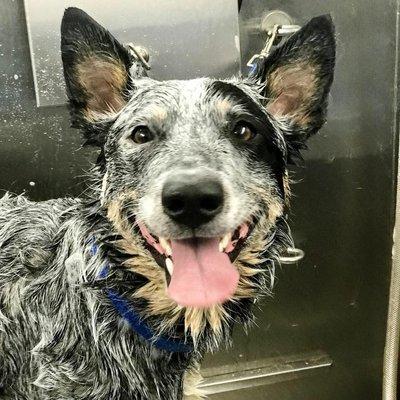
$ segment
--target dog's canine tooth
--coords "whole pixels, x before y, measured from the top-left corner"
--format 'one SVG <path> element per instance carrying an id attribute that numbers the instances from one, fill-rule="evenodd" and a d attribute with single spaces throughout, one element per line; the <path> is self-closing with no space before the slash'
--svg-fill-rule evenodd
<path id="1" fill-rule="evenodd" d="M 160 244 L 163 248 L 168 256 L 172 255 L 172 250 L 170 245 L 167 239 L 163 237 L 159 237 L 159 242 Z"/>
<path id="2" fill-rule="evenodd" d="M 225 234 L 221 240 L 220 239 L 219 247 L 219 251 L 222 252 L 224 251 L 228 244 L 231 239 L 232 235 L 232 233 L 230 232 L 226 234 Z"/>
<path id="3" fill-rule="evenodd" d="M 173 262 L 172 262 L 171 258 L 166 258 L 166 266 L 168 271 L 171 276 L 172 276 L 174 268 Z"/>

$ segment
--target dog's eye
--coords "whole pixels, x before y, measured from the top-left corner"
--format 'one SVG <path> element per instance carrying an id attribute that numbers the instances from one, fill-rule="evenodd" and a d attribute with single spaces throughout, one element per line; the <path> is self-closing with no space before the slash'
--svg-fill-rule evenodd
<path id="1" fill-rule="evenodd" d="M 257 134 L 254 129 L 253 127 L 252 127 L 248 124 L 244 122 L 239 122 L 235 127 L 233 130 L 233 134 L 239 139 L 243 141 L 249 141 L 253 139 Z"/>
<path id="2" fill-rule="evenodd" d="M 154 139 L 154 135 L 153 134 L 148 127 L 144 126 L 137 126 L 132 132 L 131 136 L 130 136 L 133 141 L 138 144 L 143 144 L 148 142 Z"/>

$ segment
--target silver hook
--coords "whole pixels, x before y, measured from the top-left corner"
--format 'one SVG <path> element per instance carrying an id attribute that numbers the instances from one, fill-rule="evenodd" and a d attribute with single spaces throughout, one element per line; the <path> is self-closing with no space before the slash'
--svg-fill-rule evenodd
<path id="1" fill-rule="evenodd" d="M 146 48 L 145 48 L 141 46 L 137 46 L 130 42 L 125 45 L 128 49 L 136 61 L 139 61 L 147 71 L 151 69 L 151 67 L 148 62 L 149 60 L 149 54 Z"/>
<path id="2" fill-rule="evenodd" d="M 247 66 L 252 67 L 255 59 L 260 57 L 267 58 L 271 51 L 271 49 L 275 42 L 278 37 L 287 36 L 293 34 L 301 28 L 299 25 L 283 25 L 275 24 L 271 29 L 267 31 L 267 39 L 265 45 L 259 54 L 255 54 L 247 63 Z"/>

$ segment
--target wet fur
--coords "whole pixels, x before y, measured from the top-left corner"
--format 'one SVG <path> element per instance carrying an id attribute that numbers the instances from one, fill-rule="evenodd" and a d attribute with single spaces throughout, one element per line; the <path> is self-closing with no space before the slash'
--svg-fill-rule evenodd
<path id="1" fill-rule="evenodd" d="M 332 23 L 326 16 L 315 19 L 272 54 L 268 60 L 260 60 L 257 74 L 248 79 L 175 81 L 161 83 L 132 74 L 133 61 L 127 51 L 108 32 L 80 10 L 70 8 L 63 24 L 63 60 L 73 126 L 83 130 L 86 142 L 100 147 L 100 156 L 91 173 L 91 193 L 86 199 L 61 199 L 35 203 L 22 196 L 5 195 L 0 201 L 0 383 L 3 387 L 2 399 L 163 399 L 200 398 L 201 394 L 197 389 L 199 363 L 204 353 L 229 343 L 234 323 L 248 325 L 253 321 L 252 305 L 261 298 L 271 293 L 279 254 L 291 241 L 284 214 L 288 207 L 290 194 L 287 164 L 298 158 L 307 138 L 321 127 L 325 119 L 327 97 L 333 74 L 334 44 Z M 219 218 L 200 230 L 199 235 L 213 235 L 233 227 L 250 215 L 258 221 L 234 263 L 240 274 L 239 286 L 229 302 L 206 309 L 185 308 L 175 303 L 167 296 L 165 271 L 156 263 L 131 220 L 140 216 L 151 229 L 184 238 L 188 233 L 171 224 L 155 202 L 167 173 L 190 167 L 191 163 L 204 165 L 209 173 L 219 172 L 231 201 Z M 105 287 L 114 289 L 130 300 L 136 311 L 157 333 L 186 339 L 194 345 L 193 353 L 170 353 L 157 349 L 141 338 L 120 318 L 103 293 Z M 247 147 L 230 140 L 226 122 L 230 115 L 246 115 L 256 127 L 264 132 L 256 143 Z M 160 132 L 160 142 L 138 149 L 129 142 L 129 134 L 138 121 L 150 124 Z M 106 279 L 98 279 L 105 262 L 111 267 L 111 273 Z M 91 252 L 94 239 L 99 248 L 96 255 Z M 91 69 L 90 60 L 95 61 L 96 68 Z M 103 73 L 95 77 L 97 66 Z M 292 83 L 285 88 L 285 80 Z"/>

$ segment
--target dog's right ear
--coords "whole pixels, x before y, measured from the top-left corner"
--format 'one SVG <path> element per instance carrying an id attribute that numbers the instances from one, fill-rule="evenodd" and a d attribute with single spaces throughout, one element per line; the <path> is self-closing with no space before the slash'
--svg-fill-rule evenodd
<path id="1" fill-rule="evenodd" d="M 111 34 L 88 15 L 80 9 L 71 7 L 66 9 L 62 20 L 61 31 L 61 50 L 67 94 L 71 111 L 72 127 L 85 128 L 89 124 L 109 114 L 118 112 L 127 102 L 127 90 L 130 86 L 129 71 L 132 61 L 130 54 Z"/>

